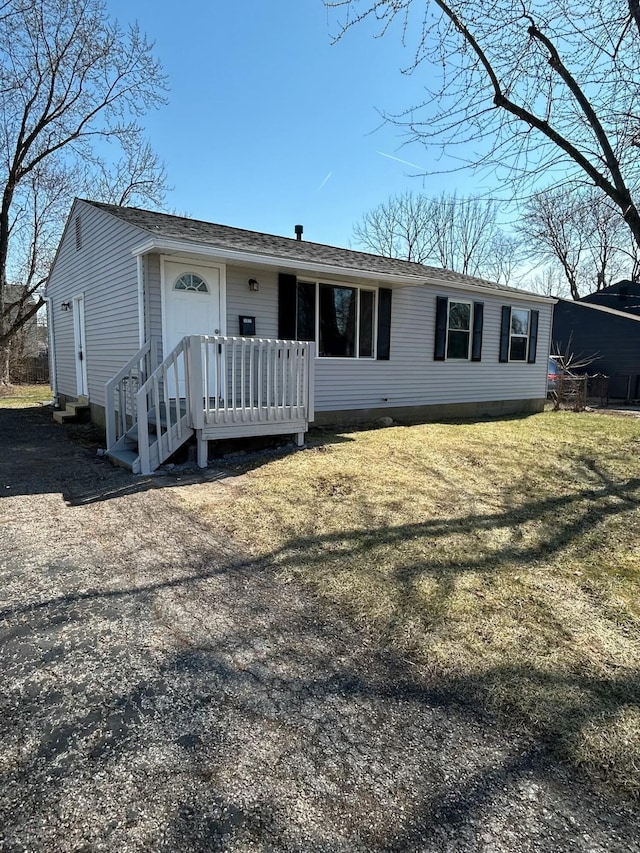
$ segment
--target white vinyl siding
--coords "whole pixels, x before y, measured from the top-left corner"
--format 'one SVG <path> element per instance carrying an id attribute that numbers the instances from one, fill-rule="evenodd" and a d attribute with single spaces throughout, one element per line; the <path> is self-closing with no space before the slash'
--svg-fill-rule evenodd
<path id="1" fill-rule="evenodd" d="M 463 360 L 434 361 L 436 291 L 431 285 L 393 289 L 391 319 L 390 361 L 316 359 L 316 410 L 322 412 L 375 408 L 435 405 L 439 404 L 511 400 L 542 399 L 546 393 L 546 358 L 551 325 L 552 305 L 543 303 L 527 304 L 520 299 L 513 302 L 515 308 L 530 307 L 539 310 L 538 353 L 536 363 L 516 362 L 505 364 L 498 363 L 502 305 L 509 303 L 508 294 L 475 293 L 469 298 L 484 301 L 484 313 L 482 359 L 479 363 Z M 459 290 L 448 291 L 439 287 L 437 293 L 454 301 L 465 300 L 465 295 Z"/>
<path id="2" fill-rule="evenodd" d="M 145 267 L 145 298 L 146 322 L 145 326 L 147 338 L 156 337 L 161 340 L 162 334 L 162 311 L 161 288 L 160 259 L 157 254 L 150 254 L 143 259 Z"/>
<path id="3" fill-rule="evenodd" d="M 104 406 L 104 385 L 139 348 L 137 262 L 130 250 L 139 243 L 145 232 L 79 200 L 74 206 L 47 287 L 51 310 L 55 315 L 55 349 L 58 393 L 72 397 L 76 396 L 75 352 L 73 334 L 73 311 L 61 311 L 61 304 L 84 292 L 85 299 L 85 352 L 88 380 L 88 396 L 93 403 Z M 81 248 L 76 248 L 76 219 L 79 215 L 81 224 Z"/>
<path id="4" fill-rule="evenodd" d="M 358 358 L 315 358 L 316 411 L 323 412 L 435 405 L 439 404 L 541 399 L 545 397 L 552 303 L 509 297 L 508 292 L 473 292 L 438 284 L 392 288 L 390 359 Z M 131 250 L 148 239 L 148 232 L 81 201 L 75 204 L 46 289 L 54 319 L 58 393 L 75 397 L 76 381 L 72 311 L 61 311 L 61 304 L 82 293 L 85 297 L 86 353 L 90 401 L 104 406 L 104 385 L 139 348 L 137 261 Z M 226 265 L 226 312 L 223 334 L 238 336 L 240 315 L 256 317 L 256 338 L 278 337 L 278 273 L 288 269 L 226 263 L 220 252 L 210 261 Z M 437 295 L 458 302 L 482 301 L 484 310 L 482 358 L 479 362 L 462 359 L 434 360 Z M 539 311 L 537 363 L 521 362 L 499 363 L 501 316 L 502 306 Z M 160 257 L 153 253 L 143 259 L 145 318 L 146 336 L 162 342 Z M 304 274 L 299 278 L 371 289 L 373 284 L 354 275 L 352 280 Z M 81 249 L 76 251 L 75 216 L 81 215 Z M 258 280 L 259 291 L 249 290 L 249 278 Z M 206 266 L 205 256 L 199 256 L 198 264 Z"/>
<path id="5" fill-rule="evenodd" d="M 249 268 L 226 265 L 226 334 L 230 336 L 240 335 L 239 324 L 239 316 L 252 316 L 256 318 L 256 338 L 277 338 L 278 328 L 278 318 L 277 301 L 278 297 L 277 274 L 271 270 L 257 273 L 255 268 Z M 148 266 L 150 328 L 150 335 L 162 340 L 160 259 L 158 255 L 150 255 L 147 260 Z M 259 283 L 259 291 L 251 291 L 248 284 L 249 278 L 255 278 Z M 196 263 L 206 265 L 206 261 L 201 258 Z M 185 270 L 190 263 L 185 259 Z M 216 259 L 216 263 L 221 263 L 220 259 Z"/>
<path id="6" fill-rule="evenodd" d="M 246 268 L 227 265 L 227 336 L 239 336 L 239 316 L 252 316 L 256 318 L 256 337 L 276 339 L 278 335 L 278 275 L 272 270 L 259 271 L 255 268 Z M 250 278 L 257 279 L 259 286 L 258 292 L 250 291 L 248 283 Z"/>
<path id="7" fill-rule="evenodd" d="M 499 364 L 501 307 L 509 302 L 507 294 L 478 293 L 468 294 L 462 291 L 427 285 L 421 287 L 401 287 L 393 290 L 391 317 L 391 353 L 389 362 L 367 358 L 315 358 L 316 410 L 325 412 L 377 408 L 544 398 L 546 393 L 546 349 L 550 334 L 552 305 L 543 303 L 528 304 L 520 299 L 513 302 L 514 307 L 536 308 L 540 311 L 538 338 L 538 356 L 536 364 L 519 363 Z M 227 265 L 227 335 L 239 335 L 239 315 L 256 316 L 256 338 L 278 338 L 278 276 L 274 271 Z M 436 294 L 449 297 L 453 301 L 482 301 L 484 305 L 482 360 L 478 362 L 457 359 L 441 362 L 434 361 Z M 249 278 L 259 281 L 259 292 L 249 291 Z"/>

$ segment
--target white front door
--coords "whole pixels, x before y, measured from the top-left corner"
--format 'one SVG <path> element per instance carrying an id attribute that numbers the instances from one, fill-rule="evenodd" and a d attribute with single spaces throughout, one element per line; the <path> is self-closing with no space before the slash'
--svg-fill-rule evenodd
<path id="1" fill-rule="evenodd" d="M 88 396 L 87 367 L 86 361 L 85 338 L 84 294 L 73 297 L 73 317 L 75 360 L 76 374 L 77 396 Z"/>
<path id="2" fill-rule="evenodd" d="M 163 353 L 167 356 L 184 337 L 191 335 L 220 335 L 221 328 L 220 319 L 221 315 L 220 294 L 221 290 L 220 269 L 213 267 L 203 267 L 187 262 L 164 262 L 164 316 Z M 181 381 L 178 396 L 185 397 L 185 390 Z M 171 384 L 170 391 L 171 396 L 175 396 L 175 390 Z"/>

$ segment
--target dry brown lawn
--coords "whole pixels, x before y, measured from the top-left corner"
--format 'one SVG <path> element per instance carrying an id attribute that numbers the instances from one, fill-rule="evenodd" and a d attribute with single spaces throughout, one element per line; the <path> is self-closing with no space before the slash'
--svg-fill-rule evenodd
<path id="1" fill-rule="evenodd" d="M 235 467 L 244 475 L 232 489 L 203 484 L 181 491 L 181 499 L 216 528 L 222 528 L 252 552 L 276 565 L 283 576 L 303 583 L 362 626 L 371 638 L 391 646 L 413 665 L 417 679 L 452 690 L 463 699 L 513 725 L 525 728 L 561 757 L 637 797 L 640 793 L 640 420 L 593 413 L 549 412 L 527 418 L 393 427 L 379 430 L 312 434 L 309 448 L 278 457 L 249 455 Z"/>
<path id="2" fill-rule="evenodd" d="M 4 387 L 0 386 L 0 408 L 24 408 L 39 405 L 43 402 L 51 399 L 51 390 L 49 386 L 44 384 L 35 384 L 31 385 L 17 385 Z"/>

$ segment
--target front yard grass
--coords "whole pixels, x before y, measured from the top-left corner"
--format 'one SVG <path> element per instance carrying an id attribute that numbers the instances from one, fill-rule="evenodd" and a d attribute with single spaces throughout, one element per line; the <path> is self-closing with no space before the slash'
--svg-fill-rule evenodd
<path id="1" fill-rule="evenodd" d="M 34 384 L 32 385 L 20 385 L 0 387 L 0 408 L 25 408 L 40 405 L 43 401 L 51 400 L 51 390 L 49 386 L 45 384 Z"/>
<path id="2" fill-rule="evenodd" d="M 363 627 L 371 637 L 399 653 L 417 681 L 449 692 L 514 726 L 524 728 L 560 757 L 634 796 L 640 796 L 640 420 L 593 413 L 549 412 L 527 418 L 423 425 L 334 434 L 322 431 L 312 434 L 308 449 L 279 457 L 249 458 L 240 485 L 223 489 L 206 483 L 183 490 L 179 499 L 256 555 L 274 564 L 282 576 L 302 582 Z"/>

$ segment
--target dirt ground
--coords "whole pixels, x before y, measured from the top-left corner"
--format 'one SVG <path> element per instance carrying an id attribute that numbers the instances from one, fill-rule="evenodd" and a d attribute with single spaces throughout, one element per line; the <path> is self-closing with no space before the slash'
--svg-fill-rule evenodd
<path id="1" fill-rule="evenodd" d="M 559 767 L 541 745 L 517 731 L 507 731 L 437 687 L 417 684 L 409 668 L 296 585 L 279 580 L 271 564 L 251 561 L 228 540 L 178 508 L 174 492 L 204 480 L 213 491 L 234 487 L 221 471 L 176 472 L 170 477 L 137 478 L 95 456 L 95 447 L 74 440 L 41 409 L 0 410 L 0 746 L 0 851 L 79 851 L 350 851 L 510 851 L 640 851 L 640 817 L 635 805 L 611 799 L 574 772 Z"/>

